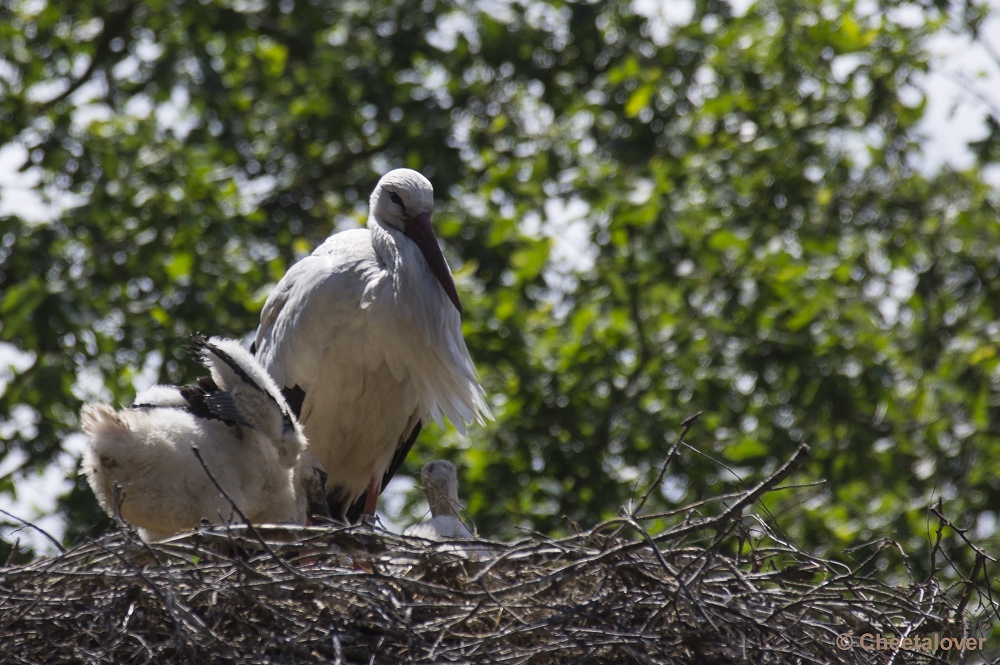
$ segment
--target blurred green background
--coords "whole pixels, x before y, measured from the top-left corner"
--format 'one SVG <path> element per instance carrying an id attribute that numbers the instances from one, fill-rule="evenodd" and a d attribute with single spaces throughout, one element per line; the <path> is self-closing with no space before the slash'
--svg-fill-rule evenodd
<path id="1" fill-rule="evenodd" d="M 5 211 L 0 219 L 0 447 L 0 495 L 10 507 L 28 478 L 50 478 L 65 543 L 109 527 L 76 467 L 78 410 L 86 398 L 128 404 L 139 384 L 191 381 L 197 369 L 182 349 L 192 331 L 244 337 L 255 328 L 264 298 L 290 265 L 333 231 L 363 224 L 373 183 L 388 168 L 408 165 L 431 177 L 439 204 L 435 220 L 463 298 L 465 335 L 497 420 L 464 438 L 430 425 L 403 469 L 408 476 L 437 456 L 459 463 L 463 497 L 481 534 L 511 538 L 532 529 L 555 535 L 614 516 L 652 481 L 685 416 L 705 412 L 648 509 L 668 508 L 753 484 L 808 441 L 813 453 L 795 480 L 826 483 L 767 496 L 765 505 L 795 542 L 827 555 L 884 536 L 903 543 L 917 572 L 927 565 L 929 504 L 942 497 L 946 512 L 995 552 L 1000 550 L 995 513 L 1000 507 L 1000 356 L 1000 186 L 1000 114 L 994 109 L 968 169 L 921 169 L 928 42 L 946 31 L 975 42 L 988 12 L 976 4 L 766 0 L 737 8 L 719 0 L 676 3 L 660 14 L 639 3 L 270 0 L 0 0 L 0 157 L 26 159 L 22 174 L 38 204 L 32 213 Z M 418 491 L 410 489 L 403 518 L 420 516 Z M 0 558 L 27 532 L 5 529 Z"/>

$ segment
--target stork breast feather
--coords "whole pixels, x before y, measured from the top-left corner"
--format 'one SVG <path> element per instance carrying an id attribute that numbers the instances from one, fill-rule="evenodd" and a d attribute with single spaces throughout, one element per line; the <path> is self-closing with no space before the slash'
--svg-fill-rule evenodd
<path id="1" fill-rule="evenodd" d="M 372 279 L 366 284 L 360 303 L 360 307 L 363 311 L 382 298 L 385 287 L 389 285 L 390 280 L 387 272 L 383 269 Z"/>
<path id="2" fill-rule="evenodd" d="M 283 294 L 271 294 L 257 343 L 262 362 L 282 387 L 299 386 L 308 393 L 323 376 L 329 378 L 334 364 L 362 365 L 375 372 L 384 364 L 396 380 L 414 379 L 421 411 L 440 423 L 444 415 L 464 432 L 462 423 L 489 417 L 462 335 L 460 318 L 415 245 L 400 243 L 400 261 L 396 268 L 398 280 L 377 259 L 368 230 L 361 229 L 334 234 L 311 255 L 292 267 L 279 286 Z"/>

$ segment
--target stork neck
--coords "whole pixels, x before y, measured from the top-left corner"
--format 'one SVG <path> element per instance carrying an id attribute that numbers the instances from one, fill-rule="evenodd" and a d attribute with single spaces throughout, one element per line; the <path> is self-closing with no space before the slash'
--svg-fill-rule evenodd
<path id="1" fill-rule="evenodd" d="M 370 215 L 367 224 L 371 236 L 371 240 L 374 251 L 380 263 L 387 269 L 394 272 L 398 266 L 399 252 L 397 235 L 403 236 L 403 233 L 395 229 L 391 230 L 372 215 Z"/>
<path id="2" fill-rule="evenodd" d="M 435 484 L 427 487 L 426 492 L 432 516 L 434 517 L 445 516 L 459 517 L 460 504 L 458 498 L 457 487 L 453 486 L 449 487 L 445 487 Z"/>

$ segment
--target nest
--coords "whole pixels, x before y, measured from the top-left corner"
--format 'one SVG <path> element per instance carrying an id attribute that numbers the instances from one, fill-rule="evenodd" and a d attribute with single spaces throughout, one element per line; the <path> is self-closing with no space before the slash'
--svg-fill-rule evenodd
<path id="1" fill-rule="evenodd" d="M 676 521 L 651 534 L 635 511 L 565 539 L 534 538 L 511 544 L 463 541 L 437 543 L 394 535 L 369 526 L 321 527 L 240 526 L 207 528 L 157 544 L 145 544 L 125 528 L 56 556 L 0 571 L 0 662 L 470 663 L 874 663 L 947 662 L 968 655 L 969 638 L 986 637 L 989 626 L 973 619 L 972 606 L 995 614 L 997 608 L 971 580 L 948 592 L 933 580 L 892 586 L 841 564 L 815 558 L 782 541 L 746 509 L 794 469 L 795 458 L 764 483 L 744 493 L 719 498 L 724 508 L 712 517 L 699 517 L 707 504 L 676 512 Z M 935 649 L 865 648 L 864 635 L 930 640 Z M 944 649 L 944 637 L 962 639 L 962 648 Z"/>

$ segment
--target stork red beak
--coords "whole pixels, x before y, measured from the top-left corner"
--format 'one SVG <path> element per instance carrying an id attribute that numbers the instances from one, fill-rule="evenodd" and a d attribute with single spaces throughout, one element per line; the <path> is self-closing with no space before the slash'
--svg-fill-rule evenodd
<path id="1" fill-rule="evenodd" d="M 423 213 L 411 219 L 407 219 L 405 223 L 405 235 L 415 242 L 424 256 L 432 272 L 437 278 L 446 293 L 461 315 L 462 307 L 451 273 L 439 246 L 430 221 L 430 214 Z"/>

